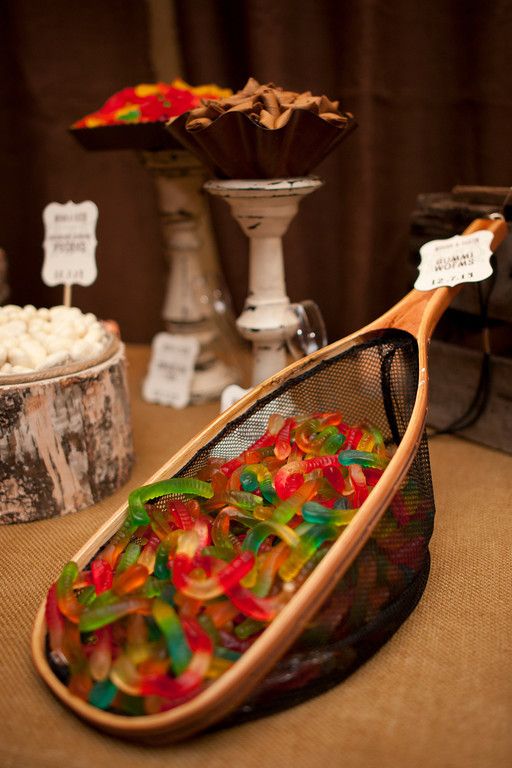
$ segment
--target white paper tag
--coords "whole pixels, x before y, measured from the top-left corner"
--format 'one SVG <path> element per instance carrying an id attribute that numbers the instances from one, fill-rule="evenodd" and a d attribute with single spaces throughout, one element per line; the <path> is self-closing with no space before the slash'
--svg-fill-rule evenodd
<path id="1" fill-rule="evenodd" d="M 97 242 L 96 235 L 96 225 L 98 217 L 98 208 L 94 202 L 86 201 L 77 204 L 70 201 L 65 204 L 51 203 L 46 206 L 43 212 L 43 220 L 45 227 L 45 235 L 43 246 L 45 254 L 42 272 L 42 280 L 48 286 L 79 284 L 83 286 L 91 285 L 97 277 L 95 254 Z"/>
<path id="2" fill-rule="evenodd" d="M 178 408 L 184 408 L 190 402 L 192 378 L 195 364 L 199 351 L 199 343 L 197 339 L 189 336 L 172 334 L 161 332 L 154 337 L 152 344 L 152 353 L 148 373 L 143 383 L 142 396 L 147 401 Z"/>
<path id="3" fill-rule="evenodd" d="M 490 259 L 492 252 L 490 246 L 494 236 L 492 232 L 483 230 L 467 235 L 458 235 L 442 240 L 433 240 L 423 245 L 420 249 L 421 261 L 419 267 L 419 275 L 414 285 L 417 290 L 429 290 L 442 286 L 453 286 L 461 283 L 478 282 L 487 278 L 492 274 Z"/>

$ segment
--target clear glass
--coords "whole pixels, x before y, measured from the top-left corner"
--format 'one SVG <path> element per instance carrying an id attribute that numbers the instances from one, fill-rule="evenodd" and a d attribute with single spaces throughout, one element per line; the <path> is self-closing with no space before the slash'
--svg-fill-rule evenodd
<path id="1" fill-rule="evenodd" d="M 288 349 L 294 359 L 298 359 L 311 353 L 327 345 L 327 337 L 325 325 L 321 311 L 318 305 L 313 300 L 305 300 L 291 305 L 292 310 L 296 316 L 298 321 L 298 327 L 294 335 L 287 343 Z"/>

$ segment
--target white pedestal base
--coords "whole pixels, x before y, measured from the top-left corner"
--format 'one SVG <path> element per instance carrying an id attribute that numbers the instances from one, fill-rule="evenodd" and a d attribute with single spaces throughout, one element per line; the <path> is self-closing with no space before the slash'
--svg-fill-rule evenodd
<path id="1" fill-rule="evenodd" d="M 192 382 L 191 401 L 196 403 L 217 398 L 227 384 L 237 380 L 237 373 L 216 355 L 213 346 L 218 333 L 209 299 L 210 289 L 204 273 L 205 266 L 212 272 L 217 271 L 214 244 L 207 210 L 203 200 L 202 187 L 205 175 L 204 167 L 192 154 L 185 150 L 143 152 L 143 162 L 156 179 L 162 225 L 169 265 L 169 272 L 162 314 L 166 331 L 179 334 L 192 335 L 200 342 L 200 350 Z"/>
<path id="2" fill-rule="evenodd" d="M 204 185 L 208 192 L 221 197 L 230 204 L 233 215 L 250 240 L 249 290 L 243 311 L 237 321 L 237 326 L 242 336 L 252 342 L 254 355 L 252 382 L 254 386 L 286 366 L 287 358 L 286 344 L 298 329 L 298 319 L 292 309 L 286 292 L 282 245 L 282 238 L 296 213 L 301 199 L 320 187 L 323 182 L 312 177 L 286 179 L 209 181 Z"/>

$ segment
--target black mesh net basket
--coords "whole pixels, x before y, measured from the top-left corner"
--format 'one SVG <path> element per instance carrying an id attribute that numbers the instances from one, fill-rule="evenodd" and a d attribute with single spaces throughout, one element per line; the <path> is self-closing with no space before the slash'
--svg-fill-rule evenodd
<path id="1" fill-rule="evenodd" d="M 434 505 L 427 441 L 425 434 L 404 480 L 364 547 L 300 636 L 247 699 L 221 725 L 231 725 L 295 705 L 337 684 L 366 660 L 393 634 L 414 608 L 425 587 L 429 570 L 429 540 L 433 531 Z M 233 458 L 248 448 L 265 430 L 270 414 L 278 413 L 285 417 L 305 415 L 315 412 L 341 411 L 345 421 L 351 424 L 371 423 L 380 430 L 390 451 L 400 443 L 411 416 L 418 385 L 418 353 L 416 340 L 406 332 L 390 330 L 367 336 L 358 343 L 285 380 L 279 387 L 253 404 L 239 417 L 231 421 L 178 472 L 179 477 L 191 477 L 200 472 L 210 457 Z M 321 549 L 300 576 L 304 579 L 323 555 Z M 170 497 L 161 497 L 151 503 L 163 509 Z M 64 671 L 54 664 L 49 653 L 49 663 L 62 680 Z"/>
<path id="2" fill-rule="evenodd" d="M 373 534 L 349 570 L 299 638 L 252 695 L 228 720 L 233 723 L 263 715 L 297 704 L 337 684 L 371 656 L 397 629 L 415 607 L 426 585 L 430 562 L 428 546 L 433 529 L 435 509 L 427 440 L 425 434 L 406 478 Z M 340 410 L 348 423 L 371 423 L 380 429 L 388 446 L 398 445 L 409 423 L 418 385 L 417 341 L 406 332 L 390 331 L 321 363 L 311 370 L 288 381 L 277 391 L 261 400 L 202 449 L 180 474 L 193 476 L 211 455 L 231 458 L 244 450 L 264 429 L 270 415 L 276 412 L 288 416 L 315 411 Z"/>

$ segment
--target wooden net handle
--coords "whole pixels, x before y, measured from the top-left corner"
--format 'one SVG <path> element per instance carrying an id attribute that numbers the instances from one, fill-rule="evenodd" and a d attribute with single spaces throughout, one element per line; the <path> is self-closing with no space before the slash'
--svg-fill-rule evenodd
<path id="1" fill-rule="evenodd" d="M 377 320 L 366 327 L 364 331 L 390 328 L 407 331 L 417 338 L 428 342 L 438 321 L 451 302 L 464 285 L 460 284 L 452 287 L 443 287 L 427 291 L 421 291 L 414 289 L 392 308 Z M 463 234 L 469 235 L 475 232 L 484 230 L 491 231 L 494 235 L 490 248 L 495 251 L 508 235 L 508 228 L 506 222 L 502 219 L 475 219 L 466 229 Z"/>

